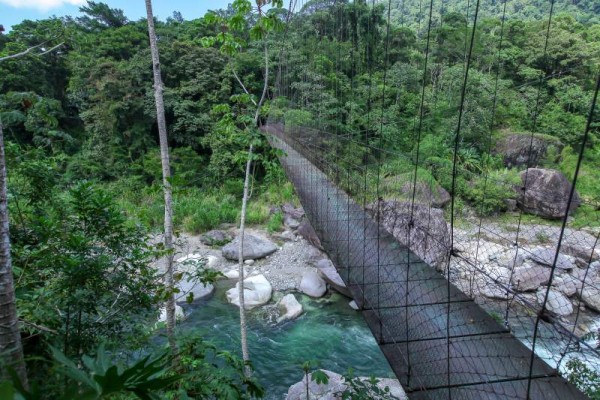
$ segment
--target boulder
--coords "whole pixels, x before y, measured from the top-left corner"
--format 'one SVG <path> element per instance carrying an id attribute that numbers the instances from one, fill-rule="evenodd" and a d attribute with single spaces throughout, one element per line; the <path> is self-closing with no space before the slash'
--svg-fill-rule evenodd
<path id="1" fill-rule="evenodd" d="M 572 186 L 566 177 L 560 172 L 555 170 L 536 168 L 528 168 L 530 169 L 520 172 L 522 186 L 517 188 L 517 202 L 520 208 L 525 212 L 548 218 L 556 219 L 564 217 L 569 196 Z M 575 191 L 568 214 L 573 213 L 580 204 L 580 198 Z"/>
<path id="2" fill-rule="evenodd" d="M 523 266 L 515 269 L 513 274 L 511 283 L 516 290 L 521 291 L 536 291 L 541 285 L 546 285 L 549 281 L 552 270 L 546 267 L 530 265 L 531 264 L 524 264 Z"/>
<path id="3" fill-rule="evenodd" d="M 552 284 L 556 289 L 565 295 L 569 297 L 574 295 L 577 291 L 577 290 L 581 288 L 581 282 L 579 282 L 569 274 L 564 274 L 566 275 L 554 277 Z"/>
<path id="4" fill-rule="evenodd" d="M 180 292 L 175 294 L 175 299 L 177 303 L 188 303 L 188 299 L 191 299 L 193 301 L 199 300 L 207 297 L 213 294 L 215 289 L 213 285 L 209 283 L 205 284 L 197 281 L 186 276 L 185 278 L 178 282 L 176 285 Z"/>
<path id="5" fill-rule="evenodd" d="M 301 208 L 296 208 L 291 204 L 287 203 L 282 206 L 283 218 L 284 225 L 292 229 L 296 229 L 299 227 L 304 216 L 304 210 Z"/>
<path id="6" fill-rule="evenodd" d="M 573 306 L 570 300 L 562 293 L 554 289 L 550 289 L 548 293 L 548 298 L 546 304 L 546 310 L 553 314 L 560 316 L 567 316 L 573 313 Z M 537 291 L 536 296 L 538 304 L 542 305 L 546 294 L 547 287 L 542 287 Z"/>
<path id="7" fill-rule="evenodd" d="M 244 291 L 245 309 L 248 310 L 267 303 L 270 299 L 272 294 L 272 287 L 268 280 L 261 273 L 244 279 Z M 228 290 L 226 293 L 227 298 L 230 303 L 240 306 L 239 301 L 239 288 L 240 282 L 238 282 L 234 288 Z"/>
<path id="8" fill-rule="evenodd" d="M 586 283 L 586 284 L 581 291 L 581 298 L 585 305 L 599 313 L 600 311 L 600 281 L 597 281 L 590 284 Z"/>
<path id="9" fill-rule="evenodd" d="M 322 246 L 321 242 L 316 232 L 310 223 L 307 218 L 304 218 L 301 223 L 297 230 L 297 234 L 304 238 L 310 244 L 320 250 L 324 250 Z"/>
<path id="10" fill-rule="evenodd" d="M 345 284 L 334 265 L 333 264 L 330 259 L 325 258 L 318 261 L 315 265 L 318 270 L 320 275 L 333 289 L 342 294 L 346 296 L 351 298 L 352 294 Z"/>
<path id="11" fill-rule="evenodd" d="M 525 260 L 524 251 L 516 248 L 512 248 L 501 253 L 490 256 L 489 259 L 497 264 L 502 267 L 512 270 L 521 266 Z"/>
<path id="12" fill-rule="evenodd" d="M 516 167 L 534 167 L 539 165 L 546 156 L 550 147 L 554 147 L 559 155 L 564 146 L 558 139 L 550 136 L 535 134 L 506 134 L 497 141 L 494 153 L 502 156 L 505 166 L 509 168 Z"/>
<path id="13" fill-rule="evenodd" d="M 423 181 L 417 181 L 416 185 L 414 185 L 415 202 L 433 206 L 431 207 L 441 208 L 445 207 L 451 200 L 450 194 L 435 181 L 433 178 L 431 182 Z M 400 191 L 405 197 L 412 199 L 413 191 L 413 183 L 411 179 L 402 185 Z"/>
<path id="14" fill-rule="evenodd" d="M 279 316 L 277 320 L 278 323 L 287 320 L 291 320 L 296 318 L 303 313 L 303 308 L 294 295 L 290 293 L 284 296 L 278 303 Z"/>
<path id="15" fill-rule="evenodd" d="M 176 305 L 175 308 L 175 317 L 178 321 L 185 318 L 185 314 L 182 307 L 180 305 Z M 160 311 L 159 322 L 166 322 L 167 318 L 166 312 L 166 308 L 162 307 Z"/>
<path id="16" fill-rule="evenodd" d="M 443 267 L 449 255 L 451 243 L 448 229 L 442 209 L 432 208 L 422 204 L 414 204 L 412 227 L 410 229 L 411 207 L 411 202 L 385 201 L 379 201 L 380 223 L 401 243 L 405 245 L 410 244 L 410 249 L 428 264 L 437 268 Z M 377 214 L 377 204 L 367 205 L 367 210 L 374 218 Z"/>
<path id="17" fill-rule="evenodd" d="M 276 245 L 268 239 L 260 238 L 256 236 L 248 234 L 244 234 L 243 255 L 244 260 L 252 259 L 252 260 L 265 257 L 273 253 L 278 249 Z M 239 237 L 236 237 L 234 240 L 222 248 L 222 253 L 225 258 L 237 261 L 239 257 Z"/>
<path id="18" fill-rule="evenodd" d="M 326 283 L 315 271 L 309 271 L 303 274 L 300 285 L 300 291 L 312 297 L 321 297 L 327 292 Z"/>
<path id="19" fill-rule="evenodd" d="M 575 244 L 563 243 L 561 247 L 561 253 L 575 257 L 584 260 L 585 263 L 591 262 L 595 262 L 600 260 L 600 250 L 586 246 L 577 245 Z"/>
<path id="20" fill-rule="evenodd" d="M 200 242 L 208 246 L 221 246 L 231 241 L 233 237 L 230 233 L 222 230 L 212 230 L 203 234 L 199 237 Z"/>
<path id="21" fill-rule="evenodd" d="M 490 282 L 486 284 L 482 289 L 481 287 L 480 293 L 484 296 L 488 298 L 495 299 L 506 300 L 510 297 L 510 293 L 506 290 Z"/>
<path id="22" fill-rule="evenodd" d="M 232 269 L 225 272 L 224 275 L 227 279 L 239 279 L 239 270 L 237 269 Z"/>
<path id="23" fill-rule="evenodd" d="M 308 398 L 311 400 L 341 400 L 343 392 L 348 389 L 341 375 L 327 370 L 320 370 L 328 376 L 328 384 L 317 384 L 315 380 L 312 380 L 312 375 L 306 376 L 300 381 L 290 387 L 287 394 L 286 400 L 307 400 L 307 384 L 308 386 Z M 390 391 L 390 395 L 400 400 L 406 400 L 407 397 L 402 387 L 397 379 L 383 378 L 378 378 L 377 386 L 383 391 L 387 386 Z M 384 397 L 370 392 L 370 398 L 374 400 L 382 400 L 388 397 Z M 370 378 L 362 377 L 358 377 L 362 381 L 366 381 Z"/>
<path id="24" fill-rule="evenodd" d="M 549 267 L 552 267 L 555 257 L 557 251 L 553 248 L 535 248 L 525 254 L 526 259 L 530 260 L 537 264 Z M 559 253 L 556 262 L 556 266 L 558 269 L 569 270 L 576 268 L 576 259 L 571 256 Z"/>

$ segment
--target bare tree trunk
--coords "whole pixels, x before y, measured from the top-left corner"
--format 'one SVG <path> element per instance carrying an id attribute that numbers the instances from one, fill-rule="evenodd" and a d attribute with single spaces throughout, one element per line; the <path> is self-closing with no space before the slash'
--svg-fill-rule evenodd
<path id="1" fill-rule="evenodd" d="M 154 21 L 151 0 L 145 0 L 147 15 L 148 28 L 153 65 L 154 83 L 154 94 L 156 106 L 161 156 L 165 207 L 164 230 L 164 246 L 168 253 L 164 260 L 165 284 L 169 292 L 169 296 L 166 303 L 166 314 L 167 336 L 173 357 L 177 357 L 177 348 L 174 331 L 175 329 L 175 300 L 173 290 L 174 286 L 173 267 L 173 250 L 172 191 L 170 181 L 170 169 L 169 154 L 163 96 L 163 87 Z"/>
<path id="2" fill-rule="evenodd" d="M 242 356 L 244 361 L 249 361 L 249 355 L 247 339 L 247 331 L 245 311 L 244 286 L 244 271 L 243 246 L 245 230 L 245 222 L 248 199 L 249 187 L 249 183 L 251 172 L 253 147 L 252 143 L 249 147 L 245 173 L 242 207 L 240 221 L 239 260 L 239 286 L 238 290 L 240 307 L 240 326 L 241 338 Z M 269 68 L 268 49 L 266 40 L 264 44 L 265 72 L 263 91 L 260 100 L 256 106 L 256 110 L 254 118 L 254 129 L 258 126 L 261 108 L 265 100 L 268 91 L 269 77 Z M 236 75 L 236 78 L 244 90 L 247 91 L 243 84 Z M 246 367 L 245 372 L 246 376 L 250 375 L 250 369 Z"/>
<path id="3" fill-rule="evenodd" d="M 28 388 L 27 375 L 18 323 L 15 292 L 14 287 L 10 249 L 9 226 L 7 199 L 7 184 L 6 165 L 2 125 L 0 121 L 0 357 L 7 361 L 0 363 L 0 365 L 10 365 L 15 369 L 23 385 Z M 8 378 L 7 370 L 3 367 L 0 371 L 0 378 Z"/>
<path id="4" fill-rule="evenodd" d="M 240 309 L 240 327 L 241 337 L 242 357 L 245 362 L 249 361 L 249 354 L 247 338 L 247 331 L 245 311 L 244 284 L 244 266 L 243 249 L 245 226 L 245 220 L 247 207 L 249 187 L 249 179 L 250 175 L 253 146 L 251 144 L 249 148 L 248 161 L 247 159 L 244 184 L 242 205 L 240 221 L 239 259 L 238 257 L 239 265 L 239 280 L 238 289 Z M 250 375 L 250 370 L 247 366 L 244 371 L 247 377 Z"/>

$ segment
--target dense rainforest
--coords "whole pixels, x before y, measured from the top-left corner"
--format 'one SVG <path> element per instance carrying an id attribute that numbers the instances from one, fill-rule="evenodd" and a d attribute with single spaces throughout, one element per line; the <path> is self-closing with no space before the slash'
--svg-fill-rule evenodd
<path id="1" fill-rule="evenodd" d="M 254 146 L 250 199 L 245 222 L 279 230 L 282 215 L 270 213 L 270 207 L 295 200 L 293 191 L 265 137 L 256 128 L 249 129 L 265 80 L 265 53 L 272 75 L 263 107 L 258 107 L 258 123 L 285 121 L 288 126 L 310 126 L 349 137 L 373 137 L 404 158 L 383 159 L 385 177 L 412 173 L 417 159 L 419 178 L 451 190 L 453 140 L 466 60 L 468 38 L 477 18 L 458 160 L 457 207 L 499 219 L 514 196 L 508 188 L 518 176 L 493 149 L 506 137 L 522 135 L 548 143 L 538 163 L 573 176 L 600 65 L 600 1 L 590 0 L 549 2 L 530 0 L 482 2 L 478 16 L 474 15 L 475 2 L 313 0 L 299 4 L 291 12 L 278 2 L 265 13 L 278 22 L 268 35 L 255 34 L 256 19 L 244 1 L 238 0 L 231 6 L 200 19 L 184 20 L 178 11 L 165 21 L 155 21 L 161 63 L 168 142 L 170 148 L 175 231 L 197 234 L 227 223 L 239 223 L 248 145 Z M 98 393 L 98 383 L 90 383 L 94 374 L 139 384 L 131 396 L 154 392 L 170 398 L 244 398 L 263 395 L 260 383 L 246 372 L 243 360 L 196 337 L 180 336 L 176 369 L 156 339 L 154 323 L 162 303 L 169 296 L 153 263 L 168 251 L 155 242 L 164 220 L 162 173 L 147 20 L 131 21 L 121 10 L 90 0 L 78 16 L 25 21 L 0 34 L 0 124 L 4 131 L 12 264 L 17 305 L 32 398 L 77 398 L 78 389 Z M 572 217 L 579 226 L 600 226 L 600 126 L 596 117 L 584 150 L 585 161 L 577 190 L 584 202 Z M 338 160 L 366 156 L 350 146 L 335 153 Z M 13 386 L 0 384 L 0 398 L 9 398 Z M 489 175 L 500 184 L 484 189 Z M 204 269 L 199 279 L 210 280 L 216 278 Z M 1 58 L 36 48 L 19 58 Z M 128 367 L 110 370 L 117 361 Z"/>

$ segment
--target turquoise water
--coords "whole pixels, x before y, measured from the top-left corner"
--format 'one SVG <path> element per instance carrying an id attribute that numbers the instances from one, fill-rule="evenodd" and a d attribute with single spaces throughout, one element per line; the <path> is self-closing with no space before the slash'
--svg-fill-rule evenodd
<path id="1" fill-rule="evenodd" d="M 266 399 L 283 399 L 289 387 L 302 379 L 303 374 L 301 366 L 307 360 L 319 360 L 321 368 L 343 374 L 351 366 L 357 375 L 366 376 L 393 377 L 393 373 L 361 316 L 348 306 L 348 299 L 338 294 L 333 294 L 327 298 L 315 300 L 299 294 L 295 293 L 297 299 L 303 304 L 304 314 L 295 320 L 279 324 L 275 323 L 276 311 L 274 306 L 266 306 L 248 312 L 248 331 L 250 356 L 256 371 L 256 375 L 266 390 Z M 239 315 L 238 307 L 226 303 L 224 292 L 231 284 L 220 283 L 214 296 L 210 299 L 193 305 L 193 310 L 187 319 L 180 325 L 183 330 L 192 329 L 222 348 L 240 354 Z"/>

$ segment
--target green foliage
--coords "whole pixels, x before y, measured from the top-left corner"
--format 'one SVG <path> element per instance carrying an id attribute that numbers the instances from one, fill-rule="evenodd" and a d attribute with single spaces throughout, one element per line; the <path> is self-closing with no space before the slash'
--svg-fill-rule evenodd
<path id="1" fill-rule="evenodd" d="M 57 192 L 51 181 L 44 180 L 47 169 L 41 174 L 32 173 L 40 164 L 30 160 L 24 160 L 15 171 L 18 181 L 27 181 L 30 185 L 12 187 L 11 192 L 16 199 L 11 230 L 14 270 L 17 286 L 17 304 L 22 318 L 34 325 L 27 325 L 26 332 L 30 335 L 44 335 L 49 342 L 57 341 L 64 343 L 63 350 L 67 355 L 88 352 L 102 340 L 117 340 L 142 334 L 144 315 L 154 315 L 155 295 L 158 285 L 156 272 L 149 264 L 159 253 L 148 245 L 149 239 L 142 229 L 129 225 L 109 194 L 89 183 L 79 183 L 64 193 Z M 27 187 L 40 188 L 44 183 L 43 198 Z M 44 326 L 47 330 L 41 330 L 35 326 Z"/>
<path id="2" fill-rule="evenodd" d="M 495 170 L 486 175 L 478 176 L 472 181 L 465 185 L 462 195 L 465 199 L 472 203 L 477 213 L 482 216 L 486 216 L 500 213 L 507 210 L 507 200 L 516 199 L 516 194 L 514 187 L 522 182 L 516 170 L 503 170 Z"/>
<path id="3" fill-rule="evenodd" d="M 281 230 L 281 229 L 283 225 L 283 214 L 280 210 L 270 215 L 267 225 L 267 230 L 269 233 L 273 233 Z"/>
<path id="4" fill-rule="evenodd" d="M 240 399 L 259 398 L 264 397 L 264 391 L 257 380 L 251 376 L 245 376 L 244 371 L 246 366 L 252 367 L 251 364 L 246 364 L 236 356 L 226 351 L 220 351 L 212 344 L 203 340 L 199 337 L 194 335 L 181 337 L 179 344 L 182 369 L 186 375 L 186 379 L 181 382 L 180 392 L 192 398 Z"/>
<path id="5" fill-rule="evenodd" d="M 588 366 L 583 362 L 577 358 L 573 358 L 567 362 L 566 366 L 567 370 L 567 378 L 569 382 L 575 385 L 587 395 L 590 399 L 595 400 L 600 399 L 600 376 L 598 372 Z"/>
<path id="6" fill-rule="evenodd" d="M 344 383 L 347 387 L 343 392 L 335 394 L 345 400 L 394 400 L 399 399 L 392 395 L 388 386 L 381 388 L 378 385 L 380 381 L 376 378 L 372 377 L 365 379 L 361 379 L 355 376 L 353 370 L 349 369 L 343 376 Z"/>
<path id="7" fill-rule="evenodd" d="M 131 365 L 124 366 L 116 363 L 108 357 L 105 347 L 101 345 L 97 350 L 95 359 L 84 354 L 81 359 L 82 364 L 80 367 L 56 348 L 51 347 L 55 372 L 63 379 L 65 384 L 61 393 L 54 398 L 61 400 L 116 398 L 115 395 L 133 394 L 138 398 L 144 400 L 160 399 L 159 393 L 181 379 L 182 375 L 169 373 L 169 360 L 166 352 L 157 356 L 147 355 Z M 0 383 L 0 393 L 3 399 L 11 399 L 40 400 L 46 398 L 46 394 L 36 386 L 30 390 L 25 389 L 16 374 L 13 374 L 13 381 Z"/>
<path id="8" fill-rule="evenodd" d="M 285 126 L 286 130 L 293 130 L 295 128 L 307 127 L 310 126 L 313 120 L 313 116 L 310 111 L 302 110 L 298 110 L 290 109 L 285 112 L 284 117 Z"/>

